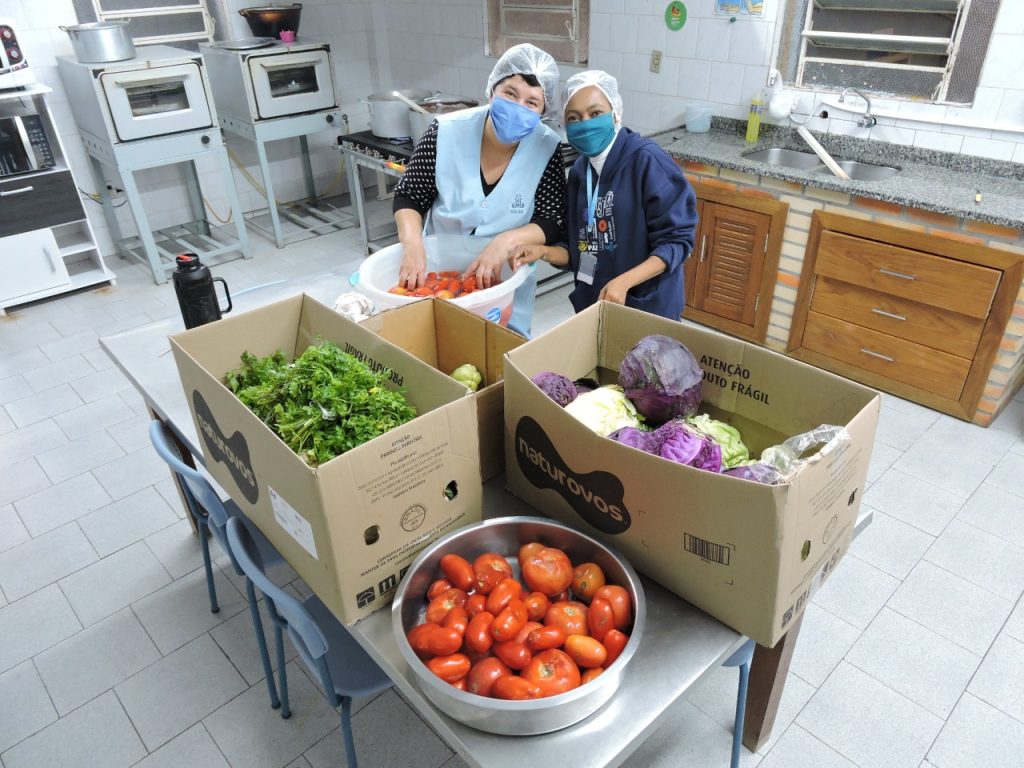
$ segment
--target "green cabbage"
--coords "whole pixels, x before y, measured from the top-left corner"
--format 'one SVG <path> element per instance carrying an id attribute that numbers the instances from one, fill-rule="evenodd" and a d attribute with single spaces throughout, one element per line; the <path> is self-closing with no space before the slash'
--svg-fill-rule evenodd
<path id="1" fill-rule="evenodd" d="M 749 460 L 749 451 L 747 447 L 742 441 L 740 433 L 736 428 L 724 422 L 713 419 L 705 414 L 699 414 L 686 419 L 686 423 L 699 433 L 713 439 L 721 448 L 723 469 L 729 469 Z"/>
<path id="2" fill-rule="evenodd" d="M 580 394 L 565 407 L 565 411 L 601 436 L 607 436 L 619 429 L 629 426 L 637 428 L 641 428 L 641 421 L 633 404 L 626 396 L 622 388 L 615 385 L 608 385 Z"/>

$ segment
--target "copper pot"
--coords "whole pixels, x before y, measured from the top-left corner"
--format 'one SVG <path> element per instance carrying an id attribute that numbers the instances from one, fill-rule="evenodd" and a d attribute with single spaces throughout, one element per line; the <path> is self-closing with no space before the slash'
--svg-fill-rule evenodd
<path id="1" fill-rule="evenodd" d="M 269 37 L 277 39 L 282 30 L 292 31 L 297 34 L 302 7 L 301 3 L 294 3 L 290 5 L 271 5 L 243 8 L 238 13 L 245 18 L 254 37 Z"/>

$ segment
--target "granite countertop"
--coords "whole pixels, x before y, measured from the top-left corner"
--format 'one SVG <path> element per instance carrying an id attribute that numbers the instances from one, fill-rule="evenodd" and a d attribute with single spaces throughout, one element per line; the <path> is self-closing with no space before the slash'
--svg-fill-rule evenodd
<path id="1" fill-rule="evenodd" d="M 681 127 L 650 136 L 676 158 L 818 187 L 1017 229 L 1024 227 L 1024 164 L 999 161 L 836 135 L 813 133 L 835 159 L 855 160 L 900 168 L 900 172 L 885 180 L 875 181 L 844 180 L 827 173 L 823 174 L 747 160 L 743 155 L 748 152 L 769 147 L 781 147 L 806 152 L 812 151 L 793 128 L 763 125 L 762 137 L 756 145 L 747 146 L 743 134 L 745 123 L 716 117 L 708 133 L 688 133 Z M 982 194 L 981 202 L 975 202 L 976 193 Z"/>

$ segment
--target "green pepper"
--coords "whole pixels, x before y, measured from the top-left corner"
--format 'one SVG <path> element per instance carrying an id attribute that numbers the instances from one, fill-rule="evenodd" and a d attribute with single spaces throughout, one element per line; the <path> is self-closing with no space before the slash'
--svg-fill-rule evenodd
<path id="1" fill-rule="evenodd" d="M 451 373 L 451 377 L 463 384 L 471 390 L 476 392 L 482 380 L 481 374 L 475 366 L 467 363 L 460 366 Z"/>

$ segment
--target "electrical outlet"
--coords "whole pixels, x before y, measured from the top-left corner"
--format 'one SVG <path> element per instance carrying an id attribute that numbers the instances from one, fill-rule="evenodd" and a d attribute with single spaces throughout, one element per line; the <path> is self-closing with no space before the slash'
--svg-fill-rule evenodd
<path id="1" fill-rule="evenodd" d="M 651 55 L 649 68 L 652 73 L 660 73 L 661 62 L 662 58 L 662 51 L 658 50 L 652 50 Z"/>
<path id="2" fill-rule="evenodd" d="M 768 75 L 767 84 L 768 87 L 774 87 L 778 81 L 780 74 L 778 70 L 773 68 L 770 71 Z"/>

